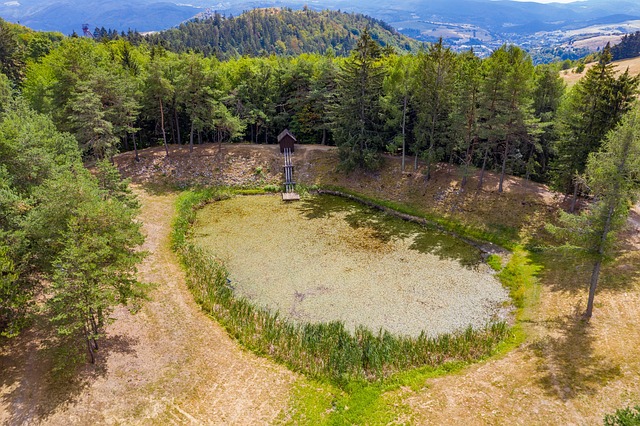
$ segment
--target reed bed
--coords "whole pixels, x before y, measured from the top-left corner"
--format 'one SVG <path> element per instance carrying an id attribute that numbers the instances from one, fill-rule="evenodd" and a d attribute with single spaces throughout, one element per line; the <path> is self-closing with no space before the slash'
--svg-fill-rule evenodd
<path id="1" fill-rule="evenodd" d="M 511 334 L 506 322 L 497 322 L 480 329 L 468 328 L 461 332 L 430 337 L 423 333 L 417 337 L 397 336 L 383 330 L 375 332 L 360 326 L 350 333 L 341 322 L 315 323 L 296 323 L 282 317 L 278 313 L 256 306 L 248 299 L 237 296 L 229 286 L 227 271 L 217 260 L 189 242 L 188 231 L 195 218 L 195 210 L 209 200 L 219 200 L 230 195 L 227 191 L 210 189 L 202 191 L 187 191 L 179 199 L 172 237 L 172 244 L 186 270 L 188 286 L 202 309 L 216 319 L 234 337 L 243 345 L 259 354 L 267 355 L 297 371 L 316 378 L 327 378 L 338 383 L 355 379 L 380 380 L 407 369 L 426 366 L 437 366 L 447 362 L 458 361 L 467 362 L 488 356 L 494 352 L 498 344 Z"/>

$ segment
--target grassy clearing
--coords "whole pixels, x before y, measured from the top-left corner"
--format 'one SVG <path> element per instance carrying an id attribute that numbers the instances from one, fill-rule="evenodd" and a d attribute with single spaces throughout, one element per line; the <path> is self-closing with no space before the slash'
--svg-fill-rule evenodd
<path id="1" fill-rule="evenodd" d="M 236 297 L 228 284 L 227 273 L 217 261 L 189 243 L 186 237 L 190 224 L 195 220 L 195 209 L 208 200 L 221 199 L 229 195 L 229 190 L 209 189 L 185 192 L 179 199 L 172 241 L 187 271 L 187 282 L 196 300 L 206 312 L 214 317 L 237 339 L 246 347 L 260 354 L 269 356 L 311 377 L 328 379 L 342 387 L 355 380 L 376 381 L 408 369 L 426 366 L 434 367 L 453 361 L 466 363 L 491 355 L 499 343 L 509 336 L 509 329 L 504 322 L 491 324 L 480 330 L 468 329 L 462 332 L 430 339 L 423 334 L 416 338 L 395 336 L 382 330 L 376 334 L 361 326 L 351 335 L 340 322 L 312 324 L 296 324 L 281 318 L 277 314 L 254 306 L 249 300 Z"/>

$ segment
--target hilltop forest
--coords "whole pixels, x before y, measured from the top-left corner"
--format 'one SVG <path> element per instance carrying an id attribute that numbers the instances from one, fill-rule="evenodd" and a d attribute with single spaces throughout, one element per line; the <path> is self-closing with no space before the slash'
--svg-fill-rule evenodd
<path id="1" fill-rule="evenodd" d="M 142 39 L 136 46 L 124 39 L 102 40 L 35 33 L 18 26 L 0 22 L 0 133 L 2 234 L 3 295 L 0 310 L 0 328 L 15 332 L 34 293 L 33 277 L 44 276 L 60 286 L 50 303 L 60 311 L 61 331 L 69 334 L 80 329 L 93 340 L 110 304 L 136 294 L 134 251 L 141 240 L 133 218 L 136 206 L 104 160 L 97 178 L 79 169 L 80 159 L 110 160 L 117 152 L 169 144 L 190 145 L 211 142 L 276 143 L 276 135 L 288 127 L 300 142 L 337 145 L 343 170 L 378 168 L 385 152 L 402 156 L 402 168 L 416 168 L 419 160 L 426 162 L 426 179 L 437 161 L 460 165 L 463 191 L 470 173 L 479 173 L 482 188 L 484 171 L 493 170 L 500 174 L 500 190 L 506 173 L 548 183 L 575 197 L 589 191 L 582 178 L 590 155 L 599 150 L 606 134 L 616 127 L 637 96 L 639 79 L 626 73 L 616 76 L 608 47 L 576 86 L 567 91 L 554 64 L 534 66 L 529 55 L 517 46 L 504 45 L 482 60 L 470 52 L 455 54 L 440 42 L 408 55 L 383 48 L 368 30 L 362 31 L 349 55 L 341 58 L 332 50 L 295 56 L 237 57 L 224 60 L 194 52 L 176 53 Z M 81 291 L 66 284 L 86 278 L 94 285 L 96 304 L 79 306 L 76 319 L 63 315 L 68 292 Z M 81 268 L 81 257 L 98 253 L 105 265 L 97 270 Z M 77 217 L 89 218 L 104 226 L 89 230 Z M 31 158 L 42 158 L 43 164 L 30 163 Z M 197 21 L 184 28 L 199 28 Z M 96 239 L 78 237 L 93 233 Z"/>
<path id="2" fill-rule="evenodd" d="M 144 37 L 151 44 L 159 44 L 174 52 L 194 51 L 223 60 L 241 55 L 258 56 L 273 54 L 291 56 L 306 53 L 323 53 L 330 49 L 338 56 L 347 56 L 355 47 L 358 39 L 363 30 L 367 29 L 371 37 L 383 46 L 402 52 L 417 51 L 421 43 L 402 35 L 386 23 L 361 14 L 353 14 L 327 10 L 319 12 L 306 9 L 299 11 L 288 9 L 256 9 L 246 12 L 239 16 L 226 18 L 217 12 L 206 18 L 198 18 L 181 24 L 177 27 L 157 33 L 150 34 Z M 136 33 L 128 35 L 133 43 L 139 39 Z M 101 31 L 93 35 L 101 37 L 105 34 Z"/>

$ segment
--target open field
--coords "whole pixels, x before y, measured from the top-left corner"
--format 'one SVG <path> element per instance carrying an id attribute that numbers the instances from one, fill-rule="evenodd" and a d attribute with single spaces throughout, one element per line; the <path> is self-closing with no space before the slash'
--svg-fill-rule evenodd
<path id="1" fill-rule="evenodd" d="M 626 253 L 604 271 L 592 322 L 586 325 L 577 319 L 586 302 L 586 281 L 590 268 L 549 252 L 536 253 L 535 261 L 546 268 L 541 271 L 538 303 L 525 310 L 522 326 L 528 338 L 510 352 L 443 376 L 415 373 L 401 387 L 377 388 L 376 393 L 345 393 L 307 379 L 243 349 L 195 305 L 184 283 L 184 276 L 167 242 L 176 193 L 162 189 L 170 182 L 264 183 L 279 182 L 280 159 L 274 146 L 205 146 L 188 155 L 187 148 L 172 148 L 172 158 L 164 160 L 161 147 L 141 151 L 142 161 L 136 165 L 130 152 L 119 157 L 116 163 L 136 181 L 143 208 L 141 215 L 150 255 L 140 269 L 141 279 L 157 284 L 141 311 L 134 315 L 123 309 L 116 311 L 117 321 L 110 325 L 96 366 L 84 366 L 74 379 L 57 380 L 49 371 L 54 361 L 51 343 L 37 323 L 20 338 L 0 345 L 0 424 L 269 424 L 283 422 L 314 424 L 371 424 L 388 423 L 494 425 L 601 425 L 604 414 L 640 401 L 640 214 L 634 211 L 626 238 Z M 553 216 L 563 199 L 541 186 L 515 178 L 508 179 L 506 193 L 496 193 L 497 178 L 491 175 L 484 190 L 476 191 L 473 179 L 467 192 L 457 192 L 457 171 L 443 165 L 428 183 L 419 172 L 398 173 L 398 159 L 389 159 L 383 170 L 375 174 L 358 173 L 346 176 L 333 172 L 336 154 L 327 147 L 306 147 L 296 151 L 293 159 L 299 181 L 340 186 L 371 196 L 404 203 L 429 213 L 440 214 L 494 231 L 522 237 L 541 234 L 540 223 Z M 362 411 L 364 395 L 373 398 Z"/>
<path id="2" fill-rule="evenodd" d="M 620 61 L 615 61 L 612 63 L 616 68 L 616 72 L 619 74 L 624 73 L 628 68 L 630 75 L 636 75 L 640 74 L 640 56 L 635 58 L 622 60 Z M 586 71 L 596 63 L 590 63 L 585 65 L 585 70 L 581 73 L 574 73 L 575 68 L 569 69 L 570 70 L 561 71 L 561 75 L 563 79 L 569 87 L 573 86 L 581 77 L 585 75 Z"/>

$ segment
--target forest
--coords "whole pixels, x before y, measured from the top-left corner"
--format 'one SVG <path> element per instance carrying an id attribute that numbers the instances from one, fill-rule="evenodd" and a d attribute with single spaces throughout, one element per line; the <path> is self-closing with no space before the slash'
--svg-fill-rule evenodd
<path id="1" fill-rule="evenodd" d="M 338 56 L 347 56 L 355 46 L 361 32 L 367 29 L 372 38 L 383 46 L 402 52 L 417 51 L 422 43 L 402 35 L 386 23 L 364 15 L 327 10 L 317 12 L 307 8 L 297 11 L 286 9 L 255 9 L 244 13 L 236 17 L 226 17 L 216 12 L 209 16 L 188 21 L 174 28 L 144 36 L 135 33 L 129 33 L 125 36 L 135 45 L 143 39 L 154 45 L 159 44 L 174 52 L 194 51 L 223 60 L 232 58 L 239 55 L 260 56 L 275 54 L 282 56 L 295 56 L 304 53 L 323 53 L 330 49 Z M 109 37 L 109 32 L 102 29 L 94 33 L 94 38 Z"/>
<path id="2" fill-rule="evenodd" d="M 500 173 L 500 193 L 507 173 L 546 183 L 574 198 L 591 190 L 583 177 L 590 155 L 598 151 L 607 133 L 616 127 L 637 96 L 639 79 L 626 72 L 616 75 L 608 45 L 578 84 L 568 90 L 559 75 L 559 65 L 534 65 L 529 55 L 517 46 L 505 45 L 483 60 L 471 51 L 457 55 L 439 42 L 408 55 L 383 48 L 366 29 L 348 56 L 339 57 L 332 51 L 294 56 L 237 57 L 226 60 L 193 52 L 177 53 L 144 41 L 135 46 L 123 39 L 97 41 L 92 39 L 35 32 L 0 21 L 0 75 L 2 151 L 2 230 L 5 243 L 2 247 L 3 287 L 0 326 L 9 335 L 18 329 L 24 311 L 31 302 L 39 276 L 65 287 L 70 275 L 92 274 L 96 271 L 77 269 L 81 256 L 104 250 L 103 262 L 112 255 L 113 267 L 99 270 L 111 277 L 92 277 L 100 304 L 82 307 L 80 327 L 93 337 L 104 318 L 104 310 L 112 301 L 136 295 L 134 250 L 142 240 L 132 218 L 137 208 L 107 161 L 119 152 L 160 145 L 186 145 L 229 142 L 275 143 L 276 135 L 288 127 L 301 143 L 337 145 L 341 167 L 346 172 L 358 168 L 375 171 L 386 153 L 402 157 L 402 170 L 416 168 L 419 160 L 426 164 L 426 180 L 437 162 L 460 165 L 462 191 L 469 175 L 477 172 L 481 189 L 485 170 Z M 123 233 L 114 241 L 86 239 L 97 245 L 77 247 L 78 233 Z M 103 214 L 117 216 L 116 222 L 104 218 L 104 229 L 84 229 L 85 222 L 75 218 Z M 80 166 L 82 161 L 100 161 L 98 177 L 91 176 Z M 50 303 L 69 303 L 53 296 Z M 85 196 L 86 205 L 72 198 Z"/>
<path id="3" fill-rule="evenodd" d="M 611 48 L 611 53 L 614 60 L 619 60 L 637 57 L 640 56 L 640 31 L 629 34 L 625 34 L 622 38 L 619 43 Z"/>

